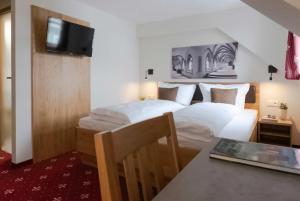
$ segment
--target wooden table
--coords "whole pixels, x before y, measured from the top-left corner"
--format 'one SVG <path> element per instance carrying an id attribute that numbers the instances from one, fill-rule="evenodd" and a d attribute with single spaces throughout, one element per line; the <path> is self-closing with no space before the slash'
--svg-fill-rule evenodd
<path id="1" fill-rule="evenodd" d="M 155 197 L 153 201 L 300 201 L 300 175 L 291 174 L 255 167 L 209 158 L 209 153 L 218 140 L 216 140 L 209 145 L 198 155 Z"/>

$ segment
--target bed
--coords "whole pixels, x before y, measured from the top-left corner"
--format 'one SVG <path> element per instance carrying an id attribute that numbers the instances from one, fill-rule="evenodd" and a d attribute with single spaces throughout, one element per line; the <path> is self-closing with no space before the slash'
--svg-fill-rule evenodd
<path id="1" fill-rule="evenodd" d="M 259 111 L 259 84 L 255 83 L 251 83 L 250 88 L 246 96 L 245 106 L 245 110 L 233 115 L 229 116 L 227 122 L 220 125 L 218 130 L 213 132 L 202 139 L 197 139 L 197 134 L 201 129 L 203 134 L 211 132 L 202 127 L 199 127 L 195 121 L 195 126 L 189 122 L 181 120 L 186 119 L 185 112 L 189 116 L 192 111 L 199 111 L 192 114 L 196 116 L 201 114 L 201 110 L 195 110 L 195 108 L 206 108 L 208 103 L 202 103 L 203 96 L 198 85 L 197 86 L 192 100 L 193 104 L 189 106 L 176 111 L 173 113 L 176 126 L 180 150 L 180 161 L 182 166 L 185 166 L 194 156 L 198 154 L 201 150 L 214 136 L 235 139 L 245 141 L 256 141 L 256 124 Z M 77 128 L 77 146 L 78 150 L 82 155 L 82 162 L 87 165 L 96 166 L 95 150 L 94 145 L 94 134 L 98 133 L 102 130 L 97 121 L 93 120 L 87 117 L 80 120 L 80 127 Z M 168 151 L 165 146 L 163 140 L 160 146 L 161 160 L 165 162 L 166 168 L 168 165 Z M 117 125 L 105 125 L 108 131 L 109 130 Z M 173 176 L 166 173 L 166 176 Z M 239 133 L 239 136 L 234 134 Z M 244 125 L 242 126 L 236 126 L 238 125 Z"/>
<path id="2" fill-rule="evenodd" d="M 77 149 L 81 154 L 82 163 L 92 166 L 96 166 L 95 150 L 94 143 L 94 134 L 98 133 L 102 131 L 112 130 L 120 127 L 126 125 L 134 123 L 155 117 L 163 114 L 169 112 L 174 112 L 178 110 L 182 109 L 186 107 L 183 102 L 179 102 L 167 100 L 145 100 L 143 101 L 135 101 L 128 103 L 118 105 L 114 105 L 109 107 L 97 108 L 92 111 L 89 116 L 84 117 L 79 120 L 79 126 L 77 129 Z M 193 95 L 186 101 L 191 102 Z M 195 88 L 192 93 L 192 95 L 194 94 Z"/>

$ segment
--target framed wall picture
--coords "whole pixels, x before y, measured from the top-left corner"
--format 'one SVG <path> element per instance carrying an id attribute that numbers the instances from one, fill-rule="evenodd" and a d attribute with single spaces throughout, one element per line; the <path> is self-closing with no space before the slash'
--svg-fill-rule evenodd
<path id="1" fill-rule="evenodd" d="M 238 47 L 238 42 L 234 42 L 230 43 L 219 44 L 196 46 L 186 47 L 172 48 L 172 54 L 171 79 L 198 79 L 202 78 L 221 79 L 236 79 L 237 77 L 235 64 Z"/>

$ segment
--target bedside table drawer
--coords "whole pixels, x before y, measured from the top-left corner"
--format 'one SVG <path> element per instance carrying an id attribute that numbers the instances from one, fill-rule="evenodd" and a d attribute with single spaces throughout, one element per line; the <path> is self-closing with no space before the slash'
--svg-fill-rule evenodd
<path id="1" fill-rule="evenodd" d="M 288 126 L 278 125 L 267 124 L 261 123 L 260 127 L 260 131 L 262 132 L 266 132 L 277 133 L 290 135 L 290 128 L 292 127 Z"/>
<path id="2" fill-rule="evenodd" d="M 271 135 L 265 135 L 261 133 L 260 136 L 260 142 L 262 143 L 278 145 L 285 146 L 289 146 L 291 145 L 291 141 L 290 137 L 283 137 Z"/>
<path id="3" fill-rule="evenodd" d="M 264 143 L 271 144 L 286 146 L 291 146 L 292 138 L 292 124 L 290 123 L 278 123 L 274 122 L 274 123 L 259 121 L 258 124 L 258 142 Z"/>

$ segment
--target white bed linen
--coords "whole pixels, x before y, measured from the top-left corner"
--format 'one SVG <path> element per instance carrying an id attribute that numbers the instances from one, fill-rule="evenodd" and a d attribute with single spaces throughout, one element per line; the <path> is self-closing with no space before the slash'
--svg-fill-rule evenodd
<path id="1" fill-rule="evenodd" d="M 249 141 L 252 134 L 252 132 L 256 126 L 257 121 L 256 123 L 258 113 L 257 110 L 250 109 L 246 109 L 242 111 L 234 118 L 234 119 L 227 124 L 217 136 L 218 137 L 223 138 L 227 138 L 242 141 Z"/>
<path id="2" fill-rule="evenodd" d="M 118 125 L 124 125 L 139 122 L 151 118 L 161 115 L 167 112 L 174 112 L 181 109 L 186 107 L 182 105 L 173 101 L 163 100 L 147 100 L 143 101 L 136 101 L 124 104 L 122 104 L 106 107 L 94 109 L 90 114 L 91 119 L 107 122 L 114 123 Z"/>
<path id="3" fill-rule="evenodd" d="M 238 115 L 241 110 L 234 105 L 219 103 L 203 102 L 205 103 L 198 103 L 185 108 L 174 113 L 174 117 L 177 134 L 179 145 L 182 147 L 187 147 L 192 148 L 199 149 L 205 144 L 209 142 L 220 133 L 223 128 L 237 115 Z"/>
<path id="4" fill-rule="evenodd" d="M 230 122 L 240 111 L 237 107 L 229 104 L 217 103 L 206 102 L 204 103 L 198 103 L 191 106 L 178 111 L 174 113 L 174 118 L 176 125 L 177 131 L 177 135 L 192 138 L 196 140 L 200 140 L 204 141 L 209 142 L 211 138 L 211 136 L 215 136 L 224 128 L 226 124 Z"/>
<path id="5" fill-rule="evenodd" d="M 111 122 L 109 122 L 98 120 L 93 119 L 89 116 L 88 116 L 81 118 L 79 121 L 79 127 L 81 128 L 90 129 L 88 130 L 102 131 L 113 130 L 119 127 L 124 126 L 124 125 L 119 124 Z"/>
<path id="6" fill-rule="evenodd" d="M 244 141 L 248 141 L 250 139 L 252 132 L 256 125 L 257 111 L 250 109 L 240 110 L 233 106 L 227 104 L 215 103 L 198 103 L 173 113 L 177 132 L 178 140 L 180 147 L 186 147 L 200 150 L 215 137 L 220 137 Z M 112 130 L 124 125 L 111 122 L 107 122 L 99 120 L 95 120 L 89 116 L 80 119 L 79 123 L 79 127 L 94 130 Z M 164 139 L 159 142 L 165 143 Z"/>
<path id="7" fill-rule="evenodd" d="M 249 141 L 253 131 L 256 125 L 257 113 L 257 111 L 252 109 L 244 109 L 246 110 L 241 110 L 231 121 L 227 123 L 223 129 L 218 133 L 211 133 L 210 137 L 208 135 L 198 131 L 196 127 L 194 127 L 193 135 L 192 132 L 185 136 L 185 132 L 181 132 L 178 136 L 178 140 L 180 147 L 185 147 L 200 150 L 206 145 L 207 145 L 207 141 L 213 140 L 214 136 L 222 138 L 226 138 L 231 139 L 243 141 Z M 203 137 L 190 137 L 194 135 L 203 135 Z M 200 131 L 204 129 L 205 128 L 200 128 Z"/>

